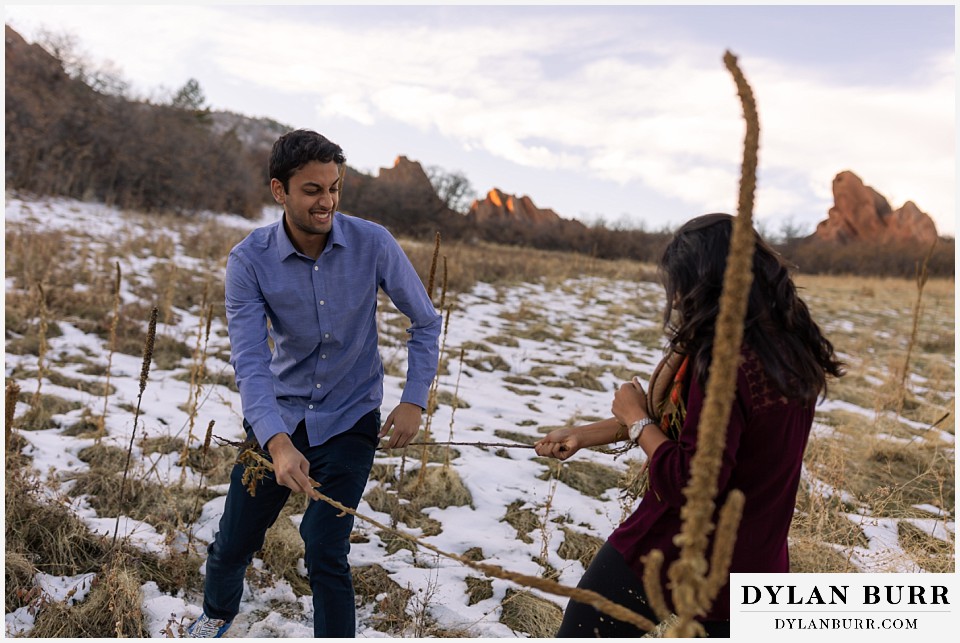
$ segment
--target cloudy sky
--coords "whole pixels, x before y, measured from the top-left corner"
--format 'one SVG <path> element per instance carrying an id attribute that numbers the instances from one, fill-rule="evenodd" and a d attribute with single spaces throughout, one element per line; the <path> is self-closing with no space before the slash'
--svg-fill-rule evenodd
<path id="1" fill-rule="evenodd" d="M 316 129 L 344 146 L 350 165 L 373 174 L 402 154 L 425 165 L 463 173 L 479 193 L 496 187 L 531 199 L 565 217 L 660 229 L 707 211 L 736 211 L 744 123 L 733 80 L 721 61 L 726 49 L 735 54 L 755 93 L 761 120 L 760 168 L 755 217 L 764 230 L 775 235 L 789 225 L 810 233 L 832 205 L 831 181 L 838 172 L 850 169 L 897 207 L 910 199 L 933 217 L 941 234 L 956 233 L 955 6 L 686 6 L 627 5 L 596 7 L 551 4 L 466 6 L 199 5 L 99 6 L 5 5 L 5 21 L 32 42 L 42 30 L 72 34 L 93 63 L 114 65 L 139 97 L 157 97 L 197 78 L 211 108 L 273 118 L 290 126 Z"/>

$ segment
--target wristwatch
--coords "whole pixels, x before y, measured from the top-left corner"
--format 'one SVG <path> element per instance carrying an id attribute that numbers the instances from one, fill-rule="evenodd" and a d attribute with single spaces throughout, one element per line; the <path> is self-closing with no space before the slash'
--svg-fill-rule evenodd
<path id="1" fill-rule="evenodd" d="M 628 436 L 631 441 L 636 443 L 640 438 L 645 427 L 650 424 L 655 424 L 654 420 L 648 417 L 647 417 L 633 423 L 628 430 Z"/>

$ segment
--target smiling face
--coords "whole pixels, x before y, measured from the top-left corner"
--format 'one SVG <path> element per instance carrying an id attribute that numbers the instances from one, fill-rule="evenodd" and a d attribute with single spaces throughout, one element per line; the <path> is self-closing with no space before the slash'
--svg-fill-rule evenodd
<path id="1" fill-rule="evenodd" d="M 303 253 L 316 258 L 325 245 L 332 226 L 334 214 L 339 204 L 339 193 L 341 177 L 337 163 L 331 162 L 311 161 L 293 173 L 289 180 L 289 191 L 285 190 L 281 181 L 274 178 L 271 182 L 271 190 L 275 199 L 284 209 L 285 227 L 295 247 Z"/>

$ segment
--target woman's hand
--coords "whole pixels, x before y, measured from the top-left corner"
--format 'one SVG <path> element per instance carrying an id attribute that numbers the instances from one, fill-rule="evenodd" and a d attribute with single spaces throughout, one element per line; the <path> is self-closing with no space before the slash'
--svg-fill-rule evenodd
<path id="1" fill-rule="evenodd" d="M 541 456 L 556 458 L 560 460 L 564 460 L 570 457 L 582 447 L 579 435 L 578 427 L 567 427 L 552 431 L 534 445 L 536 453 Z"/>
<path id="2" fill-rule="evenodd" d="M 612 409 L 613 414 L 622 425 L 629 427 L 634 423 L 647 417 L 647 398 L 642 385 L 636 377 L 630 382 L 624 383 L 615 394 Z"/>

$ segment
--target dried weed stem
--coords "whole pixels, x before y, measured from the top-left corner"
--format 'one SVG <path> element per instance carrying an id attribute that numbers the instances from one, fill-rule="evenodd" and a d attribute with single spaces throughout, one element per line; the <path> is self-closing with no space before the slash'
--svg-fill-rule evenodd
<path id="1" fill-rule="evenodd" d="M 107 364 L 104 388 L 104 397 L 102 413 L 97 422 L 97 431 L 95 443 L 99 444 L 106 432 L 105 424 L 110 393 L 110 383 L 113 357 L 116 349 L 117 335 L 120 314 L 121 270 L 119 262 L 115 262 L 115 279 L 113 291 L 113 314 L 109 331 Z"/>
<path id="2" fill-rule="evenodd" d="M 124 496 L 134 442 L 141 409 L 142 397 L 147 383 L 155 345 L 157 320 L 159 313 L 158 307 L 154 306 L 151 312 L 147 333 L 144 344 L 142 365 L 139 383 L 139 392 L 134 417 L 134 422 L 128 446 L 119 496 L 118 506 L 122 510 L 124 503 Z M 120 512 L 118 512 L 113 538 L 112 546 L 116 545 L 119 530 Z"/>
<path id="3" fill-rule="evenodd" d="M 917 263 L 916 273 L 917 296 L 913 306 L 912 325 L 906 353 L 900 375 L 900 380 L 897 392 L 896 415 L 901 417 L 906 396 L 906 385 L 909 372 L 909 364 L 917 338 L 922 302 L 923 291 L 929 277 L 928 268 L 929 262 L 938 241 L 934 240 L 921 263 Z"/>
<path id="4" fill-rule="evenodd" d="M 733 55 L 728 50 L 723 60 L 734 78 L 746 120 L 746 131 L 737 216 L 734 224 L 716 324 L 711 366 L 706 388 L 704 406 L 698 427 L 698 446 L 690 465 L 691 477 L 683 493 L 687 501 L 681 510 L 682 526 L 676 541 L 681 548 L 679 557 L 668 570 L 678 620 L 670 629 L 670 635 L 685 637 L 704 635 L 704 629 L 694 619 L 708 611 L 717 590 L 725 583 L 740 513 L 737 497 L 742 502 L 742 495 L 731 494 L 723 511 L 725 531 L 717 537 L 712 565 L 708 565 L 706 557 L 718 489 L 717 483 L 735 389 L 747 302 L 753 279 L 752 266 L 755 243 L 752 220 L 759 141 L 759 121 L 752 92 Z"/>
<path id="5" fill-rule="evenodd" d="M 459 405 L 459 390 L 460 382 L 463 370 L 463 363 L 465 351 L 461 346 L 460 354 L 458 375 L 455 387 L 453 402 L 453 406 L 451 410 L 448 439 L 444 455 L 444 461 L 443 468 L 448 469 L 450 465 L 450 455 L 451 451 L 450 447 L 453 439 L 454 421 L 455 412 Z"/>
<path id="6" fill-rule="evenodd" d="M 12 381 L 7 384 L 5 394 L 5 453 L 9 455 L 10 451 L 11 442 L 15 421 L 15 412 L 20 392 L 20 386 L 15 382 Z"/>
<path id="7" fill-rule="evenodd" d="M 213 312 L 212 307 L 207 304 L 209 286 L 209 282 L 205 284 L 201 305 L 200 326 L 197 332 L 197 340 L 193 355 L 193 363 L 190 370 L 190 388 L 187 405 L 188 417 L 188 434 L 185 438 L 180 461 L 185 465 L 188 457 L 190 444 L 193 437 L 193 432 L 197 415 L 199 409 L 203 380 L 205 376 L 208 344 Z M 181 470 L 180 485 L 184 485 L 186 478 L 186 466 L 182 466 Z"/>
<path id="8" fill-rule="evenodd" d="M 630 623 L 643 630 L 652 630 L 657 626 L 641 615 L 593 591 L 566 586 L 551 580 L 522 574 L 506 570 L 499 566 L 478 562 L 457 554 L 444 551 L 410 534 L 387 526 L 315 490 L 321 500 L 347 514 L 353 516 L 446 558 L 454 560 L 488 575 L 559 596 L 564 596 L 593 607 L 616 619 Z M 244 462 L 253 463 L 262 471 L 273 471 L 272 463 L 249 449 L 244 458 Z"/>

